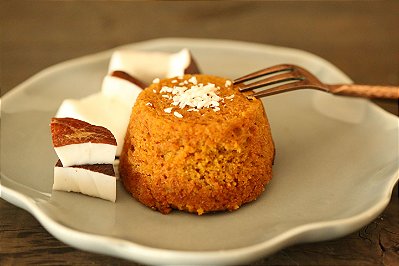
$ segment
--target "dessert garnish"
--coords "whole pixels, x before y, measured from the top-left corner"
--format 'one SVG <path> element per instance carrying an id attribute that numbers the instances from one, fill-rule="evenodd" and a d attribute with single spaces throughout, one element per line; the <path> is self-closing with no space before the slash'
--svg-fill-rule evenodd
<path id="1" fill-rule="evenodd" d="M 138 79 L 123 71 L 117 70 L 112 72 L 109 75 L 113 77 L 115 77 L 128 81 L 133 84 L 134 84 L 139 87 L 143 89 L 148 86 L 145 83 Z"/>
<path id="2" fill-rule="evenodd" d="M 56 190 L 71 192 L 78 192 L 87 195 L 100 198 L 114 202 L 116 201 L 116 179 L 113 164 L 104 164 L 82 165 L 64 167 L 59 159 L 54 168 L 54 180 L 53 189 Z"/>
<path id="3" fill-rule="evenodd" d="M 75 165 L 94 164 L 111 164 L 114 162 L 117 143 L 112 133 L 106 128 L 99 126 L 95 126 L 83 121 L 72 118 L 52 118 L 50 126 L 51 126 L 52 139 L 54 148 L 64 167 Z"/>
<path id="4" fill-rule="evenodd" d="M 115 158 L 116 146 L 116 140 L 110 131 L 104 127 L 92 125 L 86 122 L 72 118 L 52 118 L 50 126 L 52 135 L 53 146 L 59 158 L 54 169 L 54 180 L 53 189 L 56 190 L 79 192 L 87 195 L 101 198 L 115 202 L 116 198 L 116 179 L 113 164 Z"/>
<path id="5" fill-rule="evenodd" d="M 111 58 L 109 66 L 109 73 L 116 71 L 122 71 L 134 77 L 140 77 L 140 79 L 147 83 L 151 83 L 153 79 L 161 77 L 166 78 L 185 75 L 183 74 L 198 74 L 200 71 L 191 53 L 188 49 L 183 49 L 176 53 L 158 52 L 143 51 L 128 49 L 124 49 L 122 50 L 118 50 L 114 52 Z"/>
<path id="6" fill-rule="evenodd" d="M 220 110 L 220 102 L 227 100 L 233 100 L 234 94 L 224 97 L 220 97 L 219 94 L 220 87 L 210 82 L 206 83 L 206 84 L 198 82 L 194 75 L 187 79 L 183 77 L 178 77 L 170 82 L 177 85 L 169 86 L 163 85 L 159 91 L 159 92 L 163 98 L 170 100 L 171 107 L 164 108 L 164 113 L 174 113 L 172 114 L 180 119 L 184 116 L 173 108 L 181 109 L 186 108 L 188 112 L 196 111 L 197 112 L 203 108 L 209 108 L 216 112 Z M 224 87 L 230 87 L 232 84 L 231 80 L 227 80 Z M 153 83 L 158 84 L 161 80 L 155 79 Z M 154 94 L 158 92 L 153 89 Z"/>

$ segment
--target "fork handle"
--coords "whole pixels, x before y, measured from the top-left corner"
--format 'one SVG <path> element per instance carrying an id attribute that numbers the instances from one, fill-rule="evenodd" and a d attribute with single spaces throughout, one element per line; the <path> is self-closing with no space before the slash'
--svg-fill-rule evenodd
<path id="1" fill-rule="evenodd" d="M 369 98 L 376 98 L 395 99 L 399 99 L 399 86 L 390 86 L 368 85 L 346 84 L 341 85 L 329 85 L 330 91 L 331 93 L 336 94 L 350 96 L 362 97 Z"/>

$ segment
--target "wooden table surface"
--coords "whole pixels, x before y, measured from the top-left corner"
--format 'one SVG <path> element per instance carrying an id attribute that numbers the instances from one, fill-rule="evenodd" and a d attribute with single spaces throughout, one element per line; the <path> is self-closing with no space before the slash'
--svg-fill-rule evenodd
<path id="1" fill-rule="evenodd" d="M 190 37 L 231 39 L 298 48 L 321 56 L 334 64 L 352 78 L 356 83 L 397 85 L 399 81 L 399 36 L 397 28 L 399 24 L 399 1 L 373 1 L 283 2 L 172 2 L 125 2 L 87 1 L 1 1 L 0 6 L 1 95 L 39 71 L 58 62 L 108 49 L 123 44 L 163 37 Z M 308 244 L 301 244 L 286 248 L 250 265 L 399 265 L 399 199 L 396 186 L 389 205 L 379 217 L 360 230 L 340 239 Z M 77 250 L 64 244 L 53 237 L 27 212 L 0 199 L 0 265 L 44 264 L 49 265 L 103 265 L 138 265 L 133 262 Z M 374 102 L 390 112 L 398 115 L 398 105 L 396 101 L 376 100 Z"/>

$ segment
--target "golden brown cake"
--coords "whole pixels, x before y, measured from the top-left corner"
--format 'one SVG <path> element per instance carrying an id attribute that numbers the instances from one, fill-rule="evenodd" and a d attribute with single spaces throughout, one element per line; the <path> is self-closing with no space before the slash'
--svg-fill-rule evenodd
<path id="1" fill-rule="evenodd" d="M 140 94 L 133 108 L 120 160 L 119 170 L 124 187 L 139 201 L 149 207 L 164 213 L 169 213 L 173 208 L 196 213 L 200 215 L 207 212 L 238 209 L 242 204 L 255 200 L 264 190 L 266 184 L 271 180 L 274 155 L 274 146 L 268 121 L 261 101 L 257 99 L 248 99 L 233 86 L 230 81 L 223 78 L 207 75 L 186 75 L 180 78 L 157 80 Z"/>

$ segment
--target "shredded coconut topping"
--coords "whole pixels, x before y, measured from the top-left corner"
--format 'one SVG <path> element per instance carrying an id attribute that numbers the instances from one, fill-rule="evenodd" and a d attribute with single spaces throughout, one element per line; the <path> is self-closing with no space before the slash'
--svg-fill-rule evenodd
<path id="1" fill-rule="evenodd" d="M 152 103 L 148 102 L 147 101 L 146 106 L 153 106 Z"/>
<path id="2" fill-rule="evenodd" d="M 205 85 L 201 83 L 196 85 L 192 85 L 191 88 L 179 88 L 175 91 L 171 91 L 174 95 L 172 104 L 180 107 L 181 109 L 187 106 L 193 108 L 199 109 L 206 108 L 211 108 L 218 107 L 221 99 L 216 93 L 219 89 L 215 84 L 209 83 Z"/>
<path id="3" fill-rule="evenodd" d="M 159 78 L 155 78 L 152 83 L 157 84 L 161 81 L 160 80 Z"/>
<path id="4" fill-rule="evenodd" d="M 183 118 L 183 115 L 182 115 L 176 111 L 172 114 L 175 114 L 173 115 L 179 118 Z"/>
<path id="5" fill-rule="evenodd" d="M 204 83 L 198 83 L 196 76 L 192 76 L 189 80 L 180 81 L 179 84 L 177 80 L 172 80 L 171 83 L 176 84 L 172 87 L 166 86 L 162 86 L 160 93 L 164 93 L 160 96 L 173 101 L 171 103 L 172 107 L 166 108 L 165 107 L 164 112 L 168 113 L 172 112 L 173 107 L 178 107 L 182 109 L 186 107 L 188 112 L 194 111 L 198 112 L 201 108 L 211 108 L 214 112 L 220 111 L 220 102 L 224 102 L 224 99 L 217 94 L 221 87 L 219 87 L 212 83 L 202 84 Z M 184 117 L 179 113 L 175 111 L 173 114 L 179 118 Z M 225 98 L 231 100 L 234 98 L 234 94 L 226 97 Z M 231 81 L 227 80 L 225 86 L 231 86 Z"/>
<path id="6" fill-rule="evenodd" d="M 226 80 L 225 85 L 225 87 L 230 87 L 232 84 L 233 83 L 229 80 Z"/>
<path id="7" fill-rule="evenodd" d="M 196 77 L 194 76 L 192 77 L 187 81 L 195 85 L 197 85 L 198 82 L 197 81 Z"/>
<path id="8" fill-rule="evenodd" d="M 166 108 L 165 107 L 164 112 L 168 113 L 172 113 L 171 112 L 173 108 L 174 107 L 168 107 L 170 108 Z"/>
<path id="9" fill-rule="evenodd" d="M 162 97 L 168 99 L 172 99 L 172 96 L 165 94 L 163 94 Z"/>

